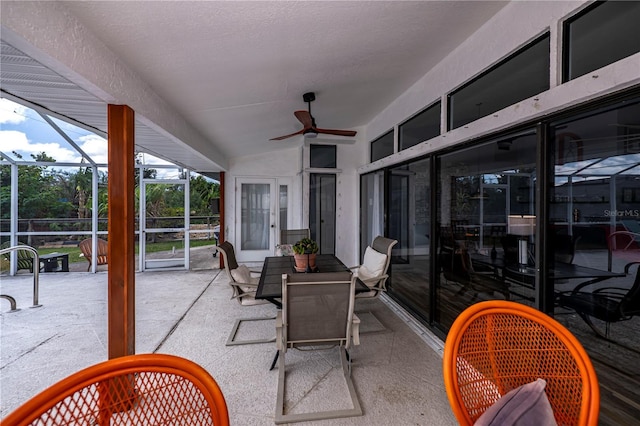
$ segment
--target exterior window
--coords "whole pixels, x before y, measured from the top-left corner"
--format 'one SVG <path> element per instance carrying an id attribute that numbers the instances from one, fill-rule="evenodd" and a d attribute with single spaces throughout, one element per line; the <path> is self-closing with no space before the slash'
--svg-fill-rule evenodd
<path id="1" fill-rule="evenodd" d="M 310 145 L 310 167 L 315 168 L 336 168 L 337 166 L 336 145 Z"/>
<path id="2" fill-rule="evenodd" d="M 449 95 L 448 108 L 448 122 L 449 130 L 454 129 L 549 89 L 549 54 L 550 39 L 548 33 L 529 45 Z"/>
<path id="3" fill-rule="evenodd" d="M 403 150 L 439 135 L 440 131 L 441 102 L 437 102 L 408 120 L 399 126 L 399 150 Z"/>
<path id="4" fill-rule="evenodd" d="M 571 19 L 564 23 L 563 74 L 563 83 L 632 55 L 640 51 L 640 2 L 632 1 L 608 1 L 596 3 Z"/>
<path id="5" fill-rule="evenodd" d="M 394 152 L 394 136 L 393 129 L 382 136 L 375 140 L 371 142 L 371 163 L 385 157 L 392 155 Z"/>

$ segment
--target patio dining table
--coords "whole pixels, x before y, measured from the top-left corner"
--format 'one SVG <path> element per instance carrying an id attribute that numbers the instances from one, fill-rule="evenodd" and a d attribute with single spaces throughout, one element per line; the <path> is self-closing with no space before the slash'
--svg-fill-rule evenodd
<path id="1" fill-rule="evenodd" d="M 280 308 L 281 306 L 280 298 L 282 297 L 282 274 L 304 273 L 295 271 L 295 261 L 293 256 L 277 256 L 266 258 L 264 263 L 255 297 L 257 299 L 266 299 Z M 349 271 L 349 268 L 333 254 L 320 254 L 316 256 L 316 272 L 340 272 Z M 356 283 L 356 293 L 369 291 L 368 287 L 359 280 Z"/>

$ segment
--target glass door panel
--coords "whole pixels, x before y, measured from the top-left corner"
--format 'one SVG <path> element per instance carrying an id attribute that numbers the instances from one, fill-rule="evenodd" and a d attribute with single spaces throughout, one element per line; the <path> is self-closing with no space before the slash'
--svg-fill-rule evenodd
<path id="1" fill-rule="evenodd" d="M 311 234 L 311 238 L 316 240 L 320 248 L 320 253 L 325 254 L 335 254 L 335 243 L 336 185 L 336 176 L 332 174 L 310 174 L 309 215 L 309 221 Z"/>
<path id="2" fill-rule="evenodd" d="M 387 285 L 390 295 L 421 318 L 428 320 L 430 308 L 430 281 L 429 277 L 431 212 L 430 203 L 431 192 L 429 160 L 422 160 L 393 168 L 389 171 L 389 213 L 388 220 L 389 238 L 398 240 L 398 244 L 393 249 L 389 273 L 390 277 Z"/>
<path id="3" fill-rule="evenodd" d="M 276 208 L 278 199 L 276 195 L 276 183 L 274 179 L 238 179 L 237 203 L 240 219 L 237 242 L 236 255 L 239 261 L 262 261 L 265 257 L 273 255 L 275 249 L 276 215 Z"/>
<path id="4" fill-rule="evenodd" d="M 183 180 L 164 180 L 160 181 L 143 181 L 141 196 L 144 200 L 142 207 L 142 226 L 139 250 L 140 262 L 140 270 L 166 268 L 185 267 L 187 254 L 185 235 L 187 230 L 185 226 L 185 204 L 186 196 L 185 192 L 186 186 Z"/>
<path id="5" fill-rule="evenodd" d="M 376 172 L 367 174 L 361 176 L 361 208 L 360 217 L 361 229 L 360 252 L 360 260 L 362 260 L 367 246 L 370 245 L 374 238 L 378 235 L 384 235 L 384 210 L 385 206 L 384 187 L 384 171 L 378 171 Z"/>

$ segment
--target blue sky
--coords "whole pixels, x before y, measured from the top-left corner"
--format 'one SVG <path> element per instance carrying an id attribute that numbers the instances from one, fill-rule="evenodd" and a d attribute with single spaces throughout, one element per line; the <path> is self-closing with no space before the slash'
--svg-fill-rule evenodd
<path id="1" fill-rule="evenodd" d="M 31 154 L 44 152 L 58 162 L 80 162 L 82 157 L 79 152 L 69 144 L 34 111 L 7 99 L 0 99 L 0 151 L 15 159 L 13 151 L 21 154 L 24 160 L 31 160 Z M 57 125 L 84 151 L 95 161 L 103 164 L 107 164 L 107 141 L 99 136 L 73 125 L 54 119 Z"/>
<path id="2" fill-rule="evenodd" d="M 32 156 L 43 152 L 60 163 L 81 163 L 82 155 L 61 136 L 37 113 L 33 110 L 4 98 L 0 98 L 0 151 L 11 158 L 17 159 L 13 152 L 19 153 L 24 161 L 32 161 Z M 54 122 L 92 159 L 98 164 L 106 165 L 108 161 L 107 140 L 93 133 L 76 126 L 51 117 Z M 153 165 L 157 167 L 162 165 L 173 166 L 172 168 L 157 168 L 157 178 L 178 178 L 181 168 L 161 159 L 148 154 L 139 154 L 143 164 Z"/>

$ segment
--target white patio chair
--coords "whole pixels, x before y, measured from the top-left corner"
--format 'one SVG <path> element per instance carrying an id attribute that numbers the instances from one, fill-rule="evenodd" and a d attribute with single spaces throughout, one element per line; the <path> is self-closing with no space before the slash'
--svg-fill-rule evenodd
<path id="1" fill-rule="evenodd" d="M 358 279 L 368 287 L 370 291 L 356 294 L 356 299 L 371 299 L 379 297 L 379 295 L 386 291 L 386 282 L 389 276 L 387 273 L 390 263 L 392 249 L 399 241 L 379 236 L 377 236 L 373 241 L 371 246 L 366 247 L 363 264 L 348 268 L 353 270 Z M 380 325 L 384 330 L 384 326 L 370 311 L 369 313 Z M 357 311 L 362 315 L 364 312 Z"/>
<path id="2" fill-rule="evenodd" d="M 278 312 L 276 322 L 276 339 L 279 356 L 279 370 L 277 400 L 275 419 L 275 424 L 358 416 L 363 414 L 351 376 L 351 362 L 347 351 L 352 343 L 359 345 L 359 319 L 354 313 L 355 278 L 350 271 L 340 272 L 307 274 L 303 273 L 282 276 L 282 311 Z M 339 347 L 341 364 L 351 399 L 352 409 L 347 409 L 289 414 L 284 414 L 285 376 L 286 365 L 284 356 L 289 348 L 303 348 L 307 350 L 317 350 L 327 345 Z"/>
<path id="3" fill-rule="evenodd" d="M 257 290 L 259 280 L 259 276 L 252 276 L 252 271 L 245 265 L 239 265 L 236 260 L 234 248 L 232 244 L 225 241 L 217 246 L 217 250 L 221 253 L 223 259 L 225 271 L 229 279 L 229 284 L 233 291 L 231 298 L 237 300 L 241 305 L 246 306 L 256 305 L 270 303 L 269 301 L 255 299 L 255 295 Z M 247 344 L 266 343 L 273 342 L 275 338 L 246 340 L 235 340 L 236 335 L 243 321 L 253 321 L 272 320 L 276 317 L 255 317 L 253 318 L 244 318 L 236 320 L 233 327 L 226 344 L 226 346 Z"/>
<path id="4" fill-rule="evenodd" d="M 376 236 L 371 246 L 366 247 L 363 263 L 359 265 L 348 268 L 353 269 L 359 280 L 369 287 L 370 291 L 356 294 L 356 299 L 365 298 L 377 298 L 382 292 L 386 291 L 386 282 L 388 278 L 387 272 L 390 262 L 392 249 L 399 241 L 380 236 Z"/>

